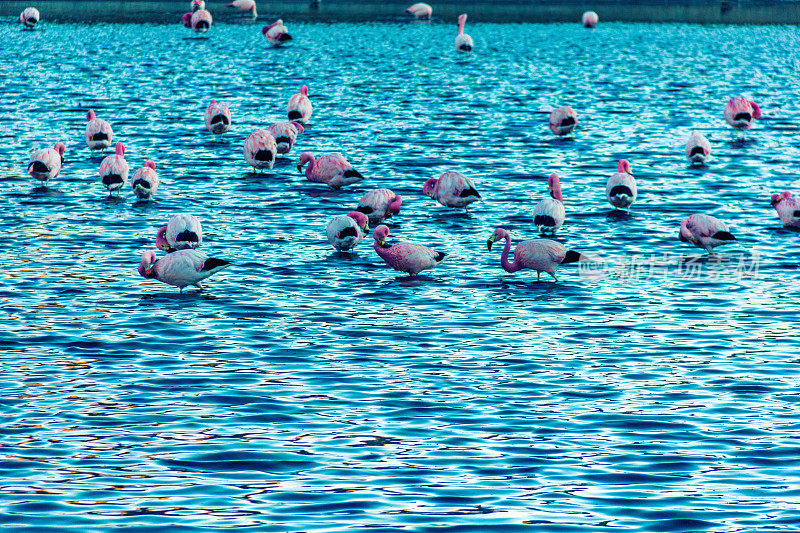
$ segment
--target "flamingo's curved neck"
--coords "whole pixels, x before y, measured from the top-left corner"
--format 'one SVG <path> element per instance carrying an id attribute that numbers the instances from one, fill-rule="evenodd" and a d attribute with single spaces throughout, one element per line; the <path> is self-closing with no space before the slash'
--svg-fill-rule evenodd
<path id="1" fill-rule="evenodd" d="M 305 174 L 308 179 L 311 179 L 313 175 L 313 168 L 315 163 L 315 159 L 314 156 L 310 156 L 307 167 L 306 166 Z"/>
<path id="2" fill-rule="evenodd" d="M 517 261 L 516 256 L 513 263 L 509 262 L 508 258 L 510 251 L 511 243 L 509 235 L 505 235 L 505 245 L 501 257 L 501 265 L 508 273 L 513 273 L 521 269 Z"/>

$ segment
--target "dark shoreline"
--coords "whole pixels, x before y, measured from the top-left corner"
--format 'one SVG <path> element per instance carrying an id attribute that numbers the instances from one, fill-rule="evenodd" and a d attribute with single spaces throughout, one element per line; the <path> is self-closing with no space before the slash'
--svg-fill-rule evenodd
<path id="1" fill-rule="evenodd" d="M 707 2 L 675 2 L 666 0 L 646 2 L 589 2 L 489 1 L 432 2 L 434 22 L 455 20 L 459 13 L 467 12 L 473 22 L 579 22 L 582 12 L 591 9 L 599 14 L 600 22 L 668 22 L 714 24 L 800 24 L 800 2 L 739 2 L 735 0 Z M 43 21 L 68 22 L 126 22 L 177 23 L 181 15 L 188 10 L 189 1 L 110 1 L 92 0 L 74 1 L 52 0 L 0 1 L 0 16 L 16 18 L 25 7 L 36 6 L 42 14 Z M 295 21 L 345 21 L 362 22 L 366 21 L 403 22 L 411 19 L 402 11 L 414 1 L 346 1 L 322 0 L 316 9 L 306 0 L 289 0 L 281 2 L 258 0 L 259 20 L 281 17 Z M 209 0 L 206 5 L 218 22 L 240 18 L 224 7 L 225 1 Z"/>

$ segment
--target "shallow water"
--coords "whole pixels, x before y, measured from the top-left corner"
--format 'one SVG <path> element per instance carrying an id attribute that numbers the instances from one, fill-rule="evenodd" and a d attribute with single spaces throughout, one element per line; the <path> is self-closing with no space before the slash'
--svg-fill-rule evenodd
<path id="1" fill-rule="evenodd" d="M 3 348 L 0 523 L 28 531 L 199 531 L 233 527 L 251 531 L 461 531 L 483 526 L 510 531 L 789 531 L 798 528 L 800 410 L 797 393 L 798 232 L 782 229 L 768 197 L 798 185 L 797 29 L 604 24 L 593 32 L 573 25 L 467 25 L 477 49 L 469 58 L 452 52 L 453 28 L 434 24 L 292 24 L 293 48 L 267 49 L 256 24 L 216 25 L 206 41 L 175 25 L 48 25 L 35 33 L 0 25 L 6 59 L 0 64 L 0 152 L 4 190 L 1 201 L 0 342 Z M 326 220 L 353 209 L 366 190 L 388 186 L 406 199 L 391 233 L 453 254 L 450 260 L 414 279 L 388 269 L 365 239 L 351 258 L 336 255 L 323 237 Z M 531 213 L 553 171 L 561 174 L 568 220 L 557 237 L 569 247 L 606 261 L 601 268 L 562 266 L 558 284 L 525 271 L 509 276 L 499 266 L 500 247 L 486 251 L 486 240 L 497 225 L 509 229 L 515 240 L 535 237 Z M 155 230 L 176 212 L 193 212 L 203 221 L 206 252 L 236 264 L 207 281 L 207 291 L 179 290 L 137 276 L 139 255 L 154 246 Z M 153 158 L 162 180 L 155 202 L 138 205 L 127 187 L 120 199 L 108 198 L 82 136 L 88 107 L 111 123 L 132 169 Z M 249 173 L 240 150 L 247 133 L 284 117 L 286 99 L 304 82 L 310 86 L 315 116 L 291 154 L 262 176 Z M 306 181 L 293 166 L 300 151 L 343 153 L 368 179 L 336 193 Z M 682 218 L 702 211 L 727 221 L 739 241 L 711 261 L 675 238 Z M 472 176 L 485 199 L 464 216 L 420 194 L 424 180 L 455 169 Z M 641 196 L 628 216 L 613 213 L 604 198 L 605 182 L 621 157 L 630 158 Z M 24 173 L 28 153 L 60 140 L 68 144 L 64 169 L 45 191 Z M 723 102 L 741 92 L 760 103 L 765 117 L 740 141 L 722 120 Z M 203 127 L 203 111 L 211 97 L 231 105 L 234 127 L 220 144 Z M 555 105 L 573 105 L 581 121 L 573 137 L 555 140 L 547 128 L 547 112 Z M 711 138 L 714 158 L 707 167 L 688 169 L 682 146 L 693 128 Z"/>

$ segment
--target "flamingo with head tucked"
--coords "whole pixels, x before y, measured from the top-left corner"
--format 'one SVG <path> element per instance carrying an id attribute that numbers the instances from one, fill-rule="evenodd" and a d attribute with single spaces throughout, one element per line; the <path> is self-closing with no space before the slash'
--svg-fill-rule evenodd
<path id="1" fill-rule="evenodd" d="M 420 19 L 427 20 L 431 18 L 432 12 L 432 8 L 429 4 L 425 3 L 415 3 L 404 11 L 413 15 L 416 19 Z"/>
<path id="2" fill-rule="evenodd" d="M 628 159 L 621 159 L 618 163 L 618 171 L 610 176 L 607 182 L 606 195 L 610 204 L 616 208 L 629 210 L 630 206 L 635 202 L 637 195 L 637 187 L 635 179 L 631 173 L 631 167 Z"/>
<path id="3" fill-rule="evenodd" d="M 682 221 L 679 233 L 679 240 L 693 244 L 708 251 L 709 255 L 713 253 L 713 248 L 736 241 L 736 239 L 731 233 L 727 225 L 718 219 L 709 215 L 701 214 L 694 214 Z"/>
<path id="4" fill-rule="evenodd" d="M 461 14 L 458 18 L 458 33 L 455 39 L 455 46 L 456 50 L 464 52 L 470 52 L 473 47 L 473 41 L 471 37 L 464 33 L 464 28 L 467 18 L 467 14 Z"/>
<path id="5" fill-rule="evenodd" d="M 302 124 L 295 122 L 279 122 L 271 125 L 267 132 L 274 137 L 277 145 L 277 154 L 285 154 L 291 151 L 299 133 L 303 133 L 305 130 Z"/>
<path id="6" fill-rule="evenodd" d="M 191 29 L 192 27 L 192 22 L 191 24 L 192 17 L 192 13 L 186 13 L 182 16 L 181 20 L 182 24 L 187 28 Z"/>
<path id="7" fill-rule="evenodd" d="M 163 283 L 179 287 L 180 291 L 185 287 L 191 285 L 196 286 L 202 290 L 200 282 L 230 265 L 230 261 L 214 258 L 210 258 L 204 253 L 198 250 L 188 249 L 173 252 L 157 260 L 156 252 L 150 251 L 144 252 L 138 270 L 141 276 L 150 279 L 157 279 Z"/>
<path id="8" fill-rule="evenodd" d="M 28 7 L 22 11 L 19 18 L 19 22 L 27 29 L 33 29 L 37 24 L 40 20 L 40 16 L 39 12 L 36 8 L 32 7 Z"/>
<path id="9" fill-rule="evenodd" d="M 201 225 L 198 219 L 193 215 L 182 213 L 171 217 L 167 225 L 161 227 L 158 231 L 156 237 L 156 247 L 161 250 L 168 252 L 185 249 L 195 249 L 202 245 L 202 239 L 203 235 Z"/>
<path id="10" fill-rule="evenodd" d="M 380 225 L 373 231 L 374 242 L 373 246 L 377 254 L 390 266 L 396 270 L 408 273 L 413 276 L 424 270 L 435 266 L 443 262 L 448 255 L 420 244 L 403 242 L 389 245 L 386 240 L 389 236 L 389 228 L 385 225 Z"/>
<path id="11" fill-rule="evenodd" d="M 302 85 L 299 93 L 293 95 L 290 99 L 287 105 L 288 120 L 306 124 L 312 115 L 313 107 L 308 96 L 308 85 Z"/>
<path id="12" fill-rule="evenodd" d="M 257 18 L 257 14 L 256 3 L 254 0 L 233 0 L 232 2 L 226 5 L 226 7 L 235 9 L 240 12 L 244 14 L 250 14 L 253 18 Z"/>
<path id="13" fill-rule="evenodd" d="M 276 47 L 287 43 L 292 40 L 292 38 L 282 20 L 280 19 L 275 22 L 262 28 L 262 33 L 270 44 Z"/>
<path id="14" fill-rule="evenodd" d="M 303 172 L 303 167 L 307 162 L 308 165 L 305 170 L 305 176 L 309 181 L 319 183 L 324 183 L 333 189 L 338 189 L 342 187 L 354 184 L 364 179 L 362 175 L 357 171 L 353 167 L 344 156 L 339 153 L 323 155 L 316 158 L 310 153 L 305 152 L 301 154 L 297 167 L 299 171 Z"/>
<path id="15" fill-rule="evenodd" d="M 326 235 L 329 242 L 337 251 L 349 251 L 359 244 L 364 237 L 369 228 L 369 221 L 367 215 L 358 211 L 354 211 L 346 215 L 342 215 L 335 217 L 329 221 L 326 227 Z"/>
<path id="16" fill-rule="evenodd" d="M 356 210 L 368 217 L 370 223 L 377 224 L 399 213 L 402 203 L 402 197 L 387 188 L 382 188 L 370 191 L 363 196 L 360 200 Z"/>
<path id="17" fill-rule="evenodd" d="M 127 181 L 129 172 L 129 168 L 127 162 L 124 157 L 125 148 L 122 142 L 116 143 L 116 150 L 114 155 L 109 155 L 102 160 L 100 167 L 100 178 L 105 188 L 111 193 L 115 191 L 120 191 Z"/>
<path id="18" fill-rule="evenodd" d="M 751 128 L 753 119 L 761 119 L 761 111 L 759 107 L 755 102 L 747 100 L 746 98 L 740 96 L 731 98 L 727 103 L 724 110 L 724 116 L 727 123 L 734 128 L 741 131 L 745 131 Z"/>
<path id="19" fill-rule="evenodd" d="M 565 218 L 565 214 L 559 176 L 554 173 L 549 176 L 548 181 L 550 196 L 541 200 L 533 209 L 534 223 L 542 233 L 554 233 L 563 225 Z"/>
<path id="20" fill-rule="evenodd" d="M 784 227 L 800 228 L 800 201 L 796 198 L 787 190 L 780 194 L 773 194 L 771 198 L 771 204 L 776 211 Z"/>
<path id="21" fill-rule="evenodd" d="M 460 172 L 452 171 L 443 173 L 438 179 L 432 177 L 426 181 L 423 186 L 423 193 L 439 202 L 442 205 L 456 209 L 461 208 L 467 208 L 468 205 L 481 199 L 480 195 L 476 189 L 473 180 Z"/>
<path id="22" fill-rule="evenodd" d="M 199 9 L 193 13 L 190 20 L 191 27 L 195 32 L 205 34 L 211 27 L 213 20 L 211 13 L 204 9 Z"/>
<path id="23" fill-rule="evenodd" d="M 223 103 L 219 103 L 212 99 L 205 111 L 204 118 L 206 128 L 214 135 L 220 135 L 221 141 L 223 134 L 229 130 L 231 126 L 231 114 L 228 106 Z"/>
<path id="24" fill-rule="evenodd" d="M 704 164 L 710 155 L 711 149 L 710 141 L 697 131 L 692 131 L 686 143 L 686 158 L 693 164 Z"/>
<path id="25" fill-rule="evenodd" d="M 277 146 L 275 138 L 266 130 L 257 130 L 249 135 L 244 142 L 243 151 L 244 158 L 248 165 L 252 166 L 254 170 L 272 169 L 277 152 Z"/>
<path id="26" fill-rule="evenodd" d="M 549 122 L 548 124 L 551 131 L 556 135 L 562 136 L 571 133 L 577 123 L 577 115 L 574 109 L 568 106 L 564 106 L 553 110 L 549 116 Z"/>
<path id="27" fill-rule="evenodd" d="M 501 265 L 508 273 L 513 273 L 523 269 L 529 269 L 537 271 L 537 281 L 539 281 L 541 272 L 547 272 L 558 282 L 555 272 L 558 265 L 576 262 L 586 259 L 581 254 L 572 250 L 568 251 L 563 245 L 553 240 L 541 238 L 519 242 L 515 249 L 513 263 L 508 260 L 511 244 L 510 236 L 507 230 L 497 227 L 487 242 L 487 246 L 490 251 L 492 244 L 498 240 L 505 239 L 505 246 L 501 255 Z"/>
<path id="28" fill-rule="evenodd" d="M 65 152 L 65 145 L 59 141 L 51 148 L 42 149 L 31 154 L 28 165 L 28 173 L 37 180 L 42 181 L 44 186 L 47 186 L 49 180 L 59 175 L 63 162 L 63 156 Z"/>
<path id="29" fill-rule="evenodd" d="M 587 28 L 594 28 L 598 22 L 599 18 L 596 12 L 592 11 L 588 11 L 583 13 L 582 18 L 582 24 Z"/>
<path id="30" fill-rule="evenodd" d="M 102 119 L 97 118 L 93 110 L 87 111 L 87 124 L 85 132 L 85 140 L 91 151 L 106 148 L 110 145 L 113 139 L 113 131 L 109 123 Z"/>
<path id="31" fill-rule="evenodd" d="M 143 166 L 135 171 L 131 178 L 133 192 L 139 200 L 150 200 L 158 189 L 159 179 L 156 169 L 156 164 L 151 160 L 147 160 Z"/>

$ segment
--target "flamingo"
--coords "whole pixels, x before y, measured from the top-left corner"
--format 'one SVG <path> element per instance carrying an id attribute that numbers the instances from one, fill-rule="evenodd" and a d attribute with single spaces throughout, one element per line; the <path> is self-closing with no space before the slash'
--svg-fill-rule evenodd
<path id="1" fill-rule="evenodd" d="M 327 239 L 334 248 L 339 251 L 349 251 L 359 244 L 364 237 L 365 233 L 369 228 L 369 221 L 367 215 L 361 212 L 355 211 L 346 215 L 342 215 L 335 217 L 329 221 L 326 227 L 326 231 Z"/>
<path id="2" fill-rule="evenodd" d="M 511 239 L 508 231 L 502 228 L 496 228 L 492 235 L 487 242 L 487 246 L 490 251 L 492 244 L 498 240 L 505 239 L 505 245 L 501 257 L 501 265 L 508 273 L 513 273 L 523 269 L 529 269 L 537 271 L 537 281 L 539 281 L 541 272 L 547 272 L 558 282 L 555 272 L 558 265 L 576 262 L 587 259 L 579 253 L 572 250 L 568 251 L 561 243 L 548 239 L 541 238 L 519 242 L 514 250 L 514 262 L 509 262 L 508 258 L 511 245 Z"/>
<path id="3" fill-rule="evenodd" d="M 192 22 L 191 24 L 192 17 L 192 13 L 186 13 L 182 16 L 181 20 L 182 24 L 187 28 L 192 28 Z"/>
<path id="4" fill-rule="evenodd" d="M 583 13 L 582 17 L 582 21 L 583 25 L 587 28 L 594 28 L 598 22 L 599 18 L 596 12 L 592 11 L 588 11 Z"/>
<path id="5" fill-rule="evenodd" d="M 308 166 L 305 170 L 306 177 L 309 181 L 319 183 L 324 183 L 333 189 L 338 189 L 361 181 L 363 177 L 359 172 L 355 170 L 345 157 L 338 153 L 323 155 L 316 158 L 310 153 L 305 152 L 300 155 L 300 159 L 297 166 L 298 170 L 302 172 L 302 167 L 308 162 Z"/>
<path id="6" fill-rule="evenodd" d="M 29 29 L 33 29 L 40 20 L 40 16 L 39 12 L 36 8 L 32 7 L 28 7 L 22 11 L 19 17 L 19 21 L 25 28 Z"/>
<path id="7" fill-rule="evenodd" d="M 611 175 L 607 182 L 606 195 L 610 204 L 616 208 L 629 210 L 631 205 L 635 202 L 637 195 L 637 189 L 636 182 L 631 173 L 631 167 L 628 159 L 621 159 L 618 163 L 618 168 L 617 172 Z"/>
<path id="8" fill-rule="evenodd" d="M 461 208 L 466 208 L 470 204 L 481 199 L 480 195 L 476 189 L 473 180 L 460 172 L 453 171 L 444 173 L 437 179 L 433 178 L 429 179 L 424 183 L 423 190 L 424 194 L 434 199 L 444 206 L 456 209 Z"/>
<path id="9" fill-rule="evenodd" d="M 694 214 L 682 221 L 679 233 L 679 240 L 685 242 L 689 242 L 708 251 L 709 255 L 713 254 L 713 247 L 731 243 L 737 239 L 731 234 L 727 225 L 718 219 L 709 215 L 701 214 Z"/>
<path id="10" fill-rule="evenodd" d="M 65 152 L 65 145 L 59 141 L 53 148 L 48 148 L 36 151 L 30 157 L 28 167 L 28 173 L 37 180 L 44 182 L 43 185 L 46 187 L 50 179 L 59 175 L 63 162 L 63 156 Z"/>
<path id="11" fill-rule="evenodd" d="M 213 135 L 220 135 L 220 140 L 222 139 L 222 135 L 230 129 L 231 123 L 231 116 L 230 111 L 227 105 L 223 103 L 219 103 L 212 99 L 205 111 L 204 119 L 206 127 Z"/>
<path id="12" fill-rule="evenodd" d="M 373 190 L 364 195 L 360 200 L 356 211 L 361 213 L 367 216 L 370 223 L 377 224 L 399 213 L 402 203 L 402 197 L 387 188 L 383 188 Z"/>
<path id="13" fill-rule="evenodd" d="M 455 39 L 455 47 L 457 51 L 470 52 L 473 47 L 473 41 L 471 37 L 464 33 L 464 28 L 467 18 L 467 14 L 461 14 L 458 18 L 458 33 Z"/>
<path id="14" fill-rule="evenodd" d="M 298 122 L 304 124 L 306 124 L 312 115 L 313 107 L 308 97 L 308 85 L 303 85 L 300 89 L 299 93 L 293 95 L 290 99 L 287 106 L 287 112 L 289 120 Z"/>
<path id="15" fill-rule="evenodd" d="M 389 228 L 385 225 L 379 225 L 373 232 L 375 251 L 387 264 L 396 270 L 408 273 L 413 276 L 424 270 L 435 266 L 443 262 L 448 255 L 420 244 L 403 242 L 387 245 L 386 240 L 389 236 Z"/>
<path id="16" fill-rule="evenodd" d="M 562 195 L 559 176 L 554 173 L 549 176 L 548 181 L 550 196 L 541 200 L 534 208 L 533 212 L 534 218 L 534 223 L 542 233 L 555 233 L 563 224 L 565 217 L 565 212 L 562 200 Z"/>
<path id="17" fill-rule="evenodd" d="M 141 200 L 149 200 L 156 191 L 159 184 L 159 178 L 156 170 L 156 164 L 151 160 L 147 160 L 143 166 L 135 171 L 131 179 L 133 191 L 137 198 Z"/>
<path id="18" fill-rule="evenodd" d="M 199 9 L 193 13 L 190 20 L 191 28 L 198 33 L 206 33 L 210 28 L 213 21 L 211 13 L 204 9 Z"/>
<path id="19" fill-rule="evenodd" d="M 704 164 L 711 152 L 711 146 L 707 138 L 698 132 L 696 131 L 692 131 L 686 143 L 686 158 L 693 164 Z"/>
<path id="20" fill-rule="evenodd" d="M 305 131 L 303 125 L 298 122 L 279 122 L 271 125 L 267 132 L 274 137 L 277 145 L 277 154 L 285 154 L 291 151 L 296 140 L 298 134 Z"/>
<path id="21" fill-rule="evenodd" d="M 97 118 L 93 110 L 87 111 L 87 119 L 88 121 L 85 132 L 85 141 L 93 154 L 94 150 L 107 148 L 111 144 L 113 137 L 113 131 L 109 123 L 102 119 Z"/>
<path id="22" fill-rule="evenodd" d="M 191 285 L 196 286 L 202 290 L 201 281 L 211 276 L 230 265 L 230 261 L 214 258 L 210 258 L 204 253 L 198 250 L 188 249 L 170 253 L 160 259 L 156 258 L 155 252 L 151 251 L 144 252 L 138 270 L 139 274 L 143 277 L 151 279 L 157 279 L 163 283 L 179 287 L 180 291 L 185 287 Z"/>
<path id="23" fill-rule="evenodd" d="M 773 194 L 771 198 L 771 204 L 775 209 L 784 227 L 800 228 L 800 201 L 792 195 L 789 191 L 785 191 L 781 194 Z"/>
<path id="24" fill-rule="evenodd" d="M 195 249 L 202 245 L 202 228 L 200 222 L 194 215 L 186 214 L 178 214 L 171 217 L 167 225 L 161 227 L 158 231 L 156 237 L 156 247 L 162 251 L 171 252 L 184 249 Z"/>
<path id="25" fill-rule="evenodd" d="M 226 5 L 226 7 L 233 8 L 240 12 L 244 14 L 250 13 L 253 18 L 257 18 L 257 14 L 256 3 L 254 0 L 233 0 L 232 2 Z"/>
<path id="26" fill-rule="evenodd" d="M 200 10 L 204 10 L 205 8 L 205 4 L 204 0 L 192 0 L 191 5 L 191 12 L 194 12 Z"/>
<path id="27" fill-rule="evenodd" d="M 275 22 L 262 28 L 262 33 L 270 44 L 276 47 L 286 43 L 292 40 L 292 38 L 282 20 L 280 19 Z"/>
<path id="28" fill-rule="evenodd" d="M 103 184 L 110 194 L 115 191 L 119 191 L 127 181 L 129 172 L 128 164 L 124 157 L 125 148 L 122 142 L 116 143 L 116 150 L 114 155 L 109 155 L 102 160 L 100 167 L 100 176 Z"/>
<path id="29" fill-rule="evenodd" d="M 724 110 L 724 116 L 727 123 L 734 128 L 741 131 L 745 131 L 752 127 L 752 119 L 761 119 L 761 112 L 759 107 L 755 102 L 749 101 L 745 98 L 740 96 L 731 98 L 727 103 Z"/>
<path id="30" fill-rule="evenodd" d="M 569 134 L 573 130 L 577 123 L 577 115 L 574 109 L 568 106 L 564 106 L 553 110 L 549 116 L 549 128 L 554 134 L 560 136 Z"/>
<path id="31" fill-rule="evenodd" d="M 256 130 L 247 137 L 244 143 L 243 150 L 244 158 L 248 165 L 252 166 L 254 170 L 270 169 L 274 166 L 275 157 L 277 153 L 277 146 L 275 138 L 266 130 Z"/>
<path id="32" fill-rule="evenodd" d="M 429 4 L 423 3 L 415 3 L 404 11 L 413 15 L 417 19 L 422 19 L 426 20 L 430 19 L 432 12 L 432 8 Z"/>

